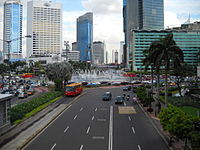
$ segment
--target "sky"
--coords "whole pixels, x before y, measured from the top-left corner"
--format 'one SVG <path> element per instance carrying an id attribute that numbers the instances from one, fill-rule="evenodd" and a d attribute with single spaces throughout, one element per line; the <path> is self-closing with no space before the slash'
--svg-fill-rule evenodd
<path id="1" fill-rule="evenodd" d="M 63 4 L 63 41 L 68 41 L 71 43 L 76 41 L 76 19 L 87 12 L 93 12 L 93 22 L 94 26 L 93 31 L 94 37 L 94 41 L 104 41 L 106 45 L 106 49 L 109 53 L 113 50 L 119 50 L 120 46 L 120 41 L 124 41 L 123 27 L 122 8 L 122 4 L 123 0 L 50 0 L 53 2 L 58 2 Z M 164 14 L 165 28 L 170 27 L 175 27 L 179 26 L 185 22 L 186 22 L 190 14 L 191 22 L 200 21 L 200 0 L 164 0 Z M 24 27 L 23 35 L 26 35 L 26 10 L 24 10 L 24 19 L 23 23 Z M 2 23 L 2 5 L 4 0 L 0 0 L 0 28 Z M 21 0 L 25 7 L 27 0 Z M 2 28 L 0 31 L 0 37 L 2 34 Z"/>

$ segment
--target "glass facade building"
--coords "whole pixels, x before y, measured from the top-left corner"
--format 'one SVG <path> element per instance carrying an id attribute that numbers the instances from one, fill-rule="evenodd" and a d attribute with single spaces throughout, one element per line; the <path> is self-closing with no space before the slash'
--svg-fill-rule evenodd
<path id="1" fill-rule="evenodd" d="M 21 57 L 22 51 L 22 15 L 23 7 L 19 0 L 15 0 L 11 1 L 6 1 L 4 4 L 4 33 L 3 40 L 6 41 L 11 41 L 9 42 L 4 42 L 3 47 L 3 51 L 6 59 L 7 57 L 8 59 L 8 55 L 10 55 L 10 60 L 12 60 L 12 58 L 17 57 L 19 54 Z M 10 45 L 7 44 L 11 43 L 10 44 Z"/>
<path id="2" fill-rule="evenodd" d="M 187 31 L 165 30 L 159 31 L 153 30 L 149 31 L 145 30 L 133 30 L 133 45 L 131 45 L 132 49 L 133 56 L 131 59 L 130 57 L 129 66 L 133 66 L 133 70 L 138 71 L 143 70 L 144 68 L 144 66 L 142 66 L 142 61 L 144 58 L 144 56 L 143 51 L 149 48 L 151 43 L 154 41 L 158 41 L 161 38 L 166 36 L 167 34 L 172 33 L 173 33 L 173 38 L 178 46 L 183 50 L 184 56 L 184 62 L 191 65 L 196 66 L 197 66 L 198 62 L 197 58 L 197 54 L 200 48 L 200 31 Z"/>
<path id="3" fill-rule="evenodd" d="M 125 39 L 125 45 L 124 58 L 126 65 L 127 69 L 128 68 L 130 67 L 128 65 L 134 55 L 132 52 L 132 47 L 133 45 L 132 40 L 133 42 L 132 30 L 163 30 L 164 28 L 164 0 L 124 0 L 123 15 Z"/>
<path id="4" fill-rule="evenodd" d="M 92 61 L 92 54 L 93 32 L 93 13 L 90 12 L 85 14 L 84 15 L 79 17 L 77 20 L 77 50 L 80 51 L 80 60 L 83 61 Z"/>
<path id="5" fill-rule="evenodd" d="M 159 30 L 164 29 L 164 5 L 163 0 L 139 0 L 139 29 L 150 30 Z"/>

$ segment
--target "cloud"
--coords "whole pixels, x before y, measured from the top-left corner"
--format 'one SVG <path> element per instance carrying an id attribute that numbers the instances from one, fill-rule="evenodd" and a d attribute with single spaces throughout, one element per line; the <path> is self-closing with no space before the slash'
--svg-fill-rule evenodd
<path id="1" fill-rule="evenodd" d="M 93 12 L 94 16 L 93 15 L 94 32 L 94 41 L 105 41 L 106 49 L 108 52 L 111 57 L 111 55 L 112 50 L 119 50 L 120 46 L 120 41 L 124 40 L 123 39 L 123 27 L 122 8 L 122 0 L 83 0 L 82 3 L 83 7 L 87 10 Z"/>
<path id="2" fill-rule="evenodd" d="M 121 13 L 122 0 L 83 0 L 82 3 L 82 4 L 86 9 L 91 11 L 96 14 L 110 14 Z"/>
<path id="3" fill-rule="evenodd" d="M 106 50 L 111 54 L 112 49 L 113 50 L 118 50 L 120 47 L 120 43 L 123 39 L 123 21 L 121 12 L 122 8 L 122 5 L 121 0 L 85 0 L 81 2 L 87 11 L 78 11 L 66 12 L 66 10 L 63 14 L 63 39 L 68 41 L 72 42 L 76 41 L 76 19 L 87 12 L 93 12 L 93 41 L 105 41 L 106 46 Z"/>
<path id="4" fill-rule="evenodd" d="M 177 23 L 178 24 L 182 24 L 187 21 L 190 13 L 191 21 L 192 22 L 200 20 L 200 11 L 199 7 L 200 5 L 200 1 L 198 0 L 166 0 L 164 1 L 165 11 L 165 18 L 166 16 L 165 22 L 165 26 L 168 26 L 173 25 Z"/>
<path id="5" fill-rule="evenodd" d="M 165 12 L 164 20 L 165 18 L 164 22 L 165 24 L 165 28 L 177 27 L 181 25 L 181 21 L 177 18 L 177 14 L 176 14 L 172 12 Z"/>

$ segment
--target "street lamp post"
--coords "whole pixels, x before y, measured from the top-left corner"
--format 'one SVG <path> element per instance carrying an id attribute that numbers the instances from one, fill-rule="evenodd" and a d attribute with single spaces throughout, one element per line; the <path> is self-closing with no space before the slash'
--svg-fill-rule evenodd
<path id="1" fill-rule="evenodd" d="M 16 41 L 22 38 L 31 38 L 32 36 L 31 35 L 27 35 L 27 36 L 15 38 L 10 40 L 4 40 L 0 39 L 0 41 L 6 42 L 8 46 L 7 56 L 8 58 L 7 57 L 8 61 L 7 62 L 9 65 L 10 61 L 10 54 L 11 42 Z M 10 85 L 11 71 L 9 74 L 9 91 L 10 89 Z"/>
<path id="2" fill-rule="evenodd" d="M 0 39 L 1 41 L 6 42 L 8 47 L 7 55 L 8 59 L 7 57 L 9 63 L 10 59 L 10 53 L 11 43 L 14 41 L 16 41 L 22 38 L 31 38 L 32 36 L 31 35 L 27 35 L 27 36 L 15 38 L 10 40 L 4 40 Z"/>

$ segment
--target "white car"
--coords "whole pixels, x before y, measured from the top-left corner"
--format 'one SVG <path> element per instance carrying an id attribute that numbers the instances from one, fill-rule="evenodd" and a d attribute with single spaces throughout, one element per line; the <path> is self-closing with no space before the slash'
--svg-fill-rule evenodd
<path id="1" fill-rule="evenodd" d="M 28 97 L 28 94 L 25 92 L 21 92 L 18 94 L 18 98 L 24 98 Z"/>

